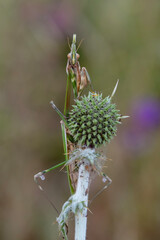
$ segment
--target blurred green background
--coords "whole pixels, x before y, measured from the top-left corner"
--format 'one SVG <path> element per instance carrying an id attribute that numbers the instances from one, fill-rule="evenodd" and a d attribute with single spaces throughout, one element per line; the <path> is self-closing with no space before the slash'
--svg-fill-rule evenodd
<path id="1" fill-rule="evenodd" d="M 7 240 L 46 240 L 60 239 L 57 224 L 54 224 L 57 215 L 37 187 L 33 180 L 34 174 L 64 160 L 63 150 L 61 137 L 60 120 L 49 104 L 52 99 L 59 108 L 63 110 L 66 83 L 65 67 L 69 48 L 67 42 L 67 35 L 72 39 L 72 34 L 76 32 L 78 42 L 84 37 L 84 41 L 79 49 L 81 66 L 85 66 L 90 74 L 94 88 L 105 96 L 111 94 L 117 79 L 121 79 L 114 100 L 123 115 L 130 115 L 119 128 L 117 136 L 111 143 L 103 149 L 108 158 L 113 160 L 106 163 L 108 167 L 105 171 L 113 181 L 112 185 L 95 200 L 90 208 L 93 214 L 89 213 L 88 224 L 88 239 L 115 240 L 160 240 L 160 234 L 160 95 L 160 0 L 154 0 L 104 0 L 58 1 L 50 0 L 1 0 L 0 5 L 0 221 L 0 239 Z M 64 201 L 69 197 L 69 192 L 66 173 L 57 169 L 46 176 L 46 180 L 42 184 L 49 197 L 60 211 Z M 101 178 L 97 177 L 91 187 L 91 196 L 103 186 Z M 69 229 L 70 239 L 73 238 L 73 219 Z"/>

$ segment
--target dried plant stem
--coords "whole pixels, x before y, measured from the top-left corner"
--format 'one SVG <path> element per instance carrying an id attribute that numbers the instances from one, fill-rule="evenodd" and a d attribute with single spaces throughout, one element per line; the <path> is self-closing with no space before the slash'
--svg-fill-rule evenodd
<path id="1" fill-rule="evenodd" d="M 102 99 L 102 95 L 95 92 L 89 92 L 88 96 L 81 96 L 83 90 L 87 85 L 91 85 L 91 81 L 88 73 L 85 67 L 81 68 L 78 60 L 80 56 L 77 52 L 76 41 L 76 34 L 73 34 L 73 39 L 70 52 L 67 56 L 68 59 L 66 69 L 67 77 L 67 81 L 65 101 L 64 112 L 63 114 L 56 106 L 52 100 L 51 104 L 53 108 L 58 114 L 62 120 L 61 121 L 62 135 L 65 159 L 65 162 L 56 165 L 35 175 L 34 178 L 40 189 L 40 190 L 44 191 L 38 182 L 37 178 L 43 180 L 45 179 L 44 174 L 64 164 L 67 168 L 67 172 L 71 195 L 67 201 L 63 204 L 61 214 L 57 217 L 57 221 L 59 228 L 64 240 L 68 240 L 68 221 L 71 212 L 75 215 L 75 240 L 86 240 L 87 224 L 88 196 L 89 193 L 90 177 L 91 170 L 103 177 L 103 181 L 109 181 L 103 189 L 99 191 L 91 201 L 96 197 L 111 184 L 111 179 L 102 172 L 102 163 L 104 158 L 97 150 L 97 148 L 111 140 L 116 135 L 117 129 L 117 125 L 121 123 L 121 119 L 129 116 L 122 116 L 116 108 L 116 105 L 112 103 L 112 99 L 116 91 L 118 85 L 118 81 L 111 95 Z M 71 91 L 73 88 L 73 96 L 75 103 L 70 111 L 71 101 Z M 70 171 L 70 166 L 74 166 L 76 171 Z M 77 187 L 75 192 L 74 185 L 77 182 Z M 77 169 L 78 171 L 78 181 L 73 180 L 77 180 Z M 57 210 L 51 202 L 52 206 Z M 74 179 L 71 178 L 72 174 Z"/>
<path id="2" fill-rule="evenodd" d="M 86 239 L 87 221 L 87 214 L 88 200 L 89 188 L 89 184 L 90 174 L 85 164 L 81 164 L 79 168 L 79 173 L 77 187 L 75 195 L 76 198 L 79 203 L 82 203 L 83 207 L 77 210 L 75 217 L 75 240 L 84 240 Z"/>

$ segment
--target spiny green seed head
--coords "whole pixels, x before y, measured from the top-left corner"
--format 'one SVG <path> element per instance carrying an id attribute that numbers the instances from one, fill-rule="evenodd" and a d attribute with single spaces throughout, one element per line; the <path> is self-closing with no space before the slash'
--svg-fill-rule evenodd
<path id="1" fill-rule="evenodd" d="M 117 130 L 117 126 L 120 122 L 121 116 L 116 108 L 116 105 L 111 103 L 111 97 L 102 98 L 102 94 L 98 94 L 89 92 L 89 95 L 81 97 L 81 100 L 75 100 L 75 104 L 70 112 L 68 122 L 70 131 L 74 138 L 75 143 L 86 146 L 92 148 L 96 148 L 105 143 L 110 141 L 116 134 Z"/>

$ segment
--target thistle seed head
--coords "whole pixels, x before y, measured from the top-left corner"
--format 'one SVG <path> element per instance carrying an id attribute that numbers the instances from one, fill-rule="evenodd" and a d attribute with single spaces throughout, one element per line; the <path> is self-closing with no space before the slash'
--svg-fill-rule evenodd
<path id="1" fill-rule="evenodd" d="M 98 94 L 89 92 L 88 96 L 84 96 L 79 100 L 75 100 L 75 104 L 70 112 L 68 122 L 70 131 L 73 136 L 75 143 L 86 146 L 92 148 L 96 148 L 105 143 L 110 141 L 116 134 L 117 130 L 117 124 L 120 124 L 121 115 L 119 114 L 119 110 L 116 109 L 116 105 L 111 103 L 111 97 L 102 98 L 102 94 Z"/>

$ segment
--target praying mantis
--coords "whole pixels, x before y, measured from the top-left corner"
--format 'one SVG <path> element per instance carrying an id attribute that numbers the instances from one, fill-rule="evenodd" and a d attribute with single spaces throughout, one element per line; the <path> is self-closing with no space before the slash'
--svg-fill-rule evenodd
<path id="1" fill-rule="evenodd" d="M 81 67 L 83 68 L 81 70 L 80 64 L 78 60 L 80 57 L 80 56 L 77 52 L 78 49 L 80 45 L 76 49 L 76 34 L 73 34 L 73 38 L 71 46 L 69 44 L 71 52 L 67 55 L 67 67 L 66 65 L 67 80 L 66 95 L 64 111 L 64 115 L 68 115 L 69 108 L 70 102 L 70 95 L 71 85 L 72 83 L 74 98 L 79 98 L 84 88 L 85 88 L 89 83 L 92 89 L 92 87 L 91 80 L 87 70 L 85 67 Z"/>

